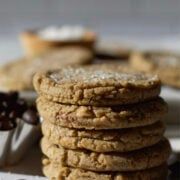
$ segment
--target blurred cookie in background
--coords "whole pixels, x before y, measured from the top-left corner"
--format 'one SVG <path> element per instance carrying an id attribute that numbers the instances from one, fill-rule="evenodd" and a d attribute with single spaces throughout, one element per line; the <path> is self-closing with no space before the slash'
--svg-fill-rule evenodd
<path id="1" fill-rule="evenodd" d="M 68 47 L 62 47 L 61 49 L 55 48 L 57 49 L 52 49 L 41 55 L 42 56 L 37 57 L 37 59 L 41 59 L 45 63 L 49 63 L 49 61 L 52 61 L 53 63 L 57 62 L 58 64 L 56 65 L 60 66 L 73 65 L 78 65 L 91 64 L 93 60 L 93 53 L 89 50 L 83 47 L 70 46 Z"/>
<path id="2" fill-rule="evenodd" d="M 175 53 L 171 52 L 161 51 L 149 51 L 145 52 L 133 52 L 130 58 L 130 63 L 133 68 L 137 70 L 145 72 L 158 74 L 163 84 L 178 88 L 180 88 L 180 54 Z"/>
<path id="3" fill-rule="evenodd" d="M 109 61 L 116 60 L 128 60 L 130 56 L 131 51 L 130 47 L 125 46 L 125 45 L 113 42 L 108 42 L 109 41 L 105 42 L 99 42 L 96 46 L 95 52 L 96 54 L 96 58 L 99 60 L 105 60 Z"/>
<path id="4" fill-rule="evenodd" d="M 56 26 L 52 26 L 54 27 L 47 27 L 47 28 L 27 30 L 20 34 L 20 37 L 25 53 L 26 56 L 35 56 L 43 53 L 47 51 L 48 50 L 56 48 L 61 48 L 65 46 L 78 46 L 86 48 L 92 51 L 94 50 L 94 45 L 96 41 L 97 37 L 96 33 L 91 30 L 81 26 L 62 26 L 60 27 Z"/>
<path id="5" fill-rule="evenodd" d="M 35 58 L 23 58 L 7 64 L 1 67 L 0 68 L 0 90 L 7 91 L 18 90 L 16 91 L 29 90 L 33 90 L 32 79 L 33 75 L 38 71 L 43 71 L 57 69 L 66 66 L 73 65 L 77 65 L 90 64 L 93 59 L 93 55 L 91 51 L 85 48 L 79 47 L 65 47 L 61 49 L 56 49 L 52 50 L 47 53 L 42 55 Z"/>

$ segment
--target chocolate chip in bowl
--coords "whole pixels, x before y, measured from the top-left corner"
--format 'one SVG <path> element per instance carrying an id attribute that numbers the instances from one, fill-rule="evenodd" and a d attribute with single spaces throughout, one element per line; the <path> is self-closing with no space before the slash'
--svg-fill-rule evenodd
<path id="1" fill-rule="evenodd" d="M 35 106 L 33 105 L 29 105 L 24 99 L 20 98 L 19 99 L 19 94 L 16 92 L 10 92 L 8 93 L 0 92 L 0 141 L 1 145 L 0 154 L 0 166 L 11 165 L 18 162 L 22 158 L 26 151 L 30 149 L 35 142 L 39 139 L 40 135 L 40 123 L 38 114 Z"/>
<path id="2" fill-rule="evenodd" d="M 33 106 L 31 106 L 24 112 L 22 116 L 22 120 L 23 120 L 27 123 L 29 124 L 36 125 L 40 123 L 39 115 L 38 114 L 35 106 L 31 105 Z"/>
<path id="3" fill-rule="evenodd" d="M 0 121 L 0 130 L 2 131 L 6 131 L 14 129 L 16 126 L 16 122 L 11 120 L 7 118 L 6 120 L 5 116 L 3 120 L 2 118 Z"/>

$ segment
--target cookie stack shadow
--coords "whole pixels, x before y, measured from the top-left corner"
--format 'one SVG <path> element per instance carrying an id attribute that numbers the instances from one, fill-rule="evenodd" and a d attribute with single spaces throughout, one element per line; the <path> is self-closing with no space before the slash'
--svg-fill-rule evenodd
<path id="1" fill-rule="evenodd" d="M 39 95 L 37 102 L 37 107 L 42 118 L 43 118 L 42 127 L 43 137 L 41 143 L 41 147 L 42 151 L 45 156 L 43 160 L 43 173 L 50 179 L 64 179 L 73 180 L 77 179 L 118 180 L 132 180 L 136 179 L 140 180 L 163 179 L 167 179 L 167 160 L 170 154 L 171 150 L 168 140 L 163 136 L 165 129 L 163 121 L 163 117 L 167 112 L 167 106 L 163 99 L 159 97 L 160 89 L 160 83 L 158 77 L 139 74 L 128 74 L 113 70 L 96 69 L 97 68 L 67 68 L 56 71 L 36 74 L 34 78 L 34 86 Z"/>

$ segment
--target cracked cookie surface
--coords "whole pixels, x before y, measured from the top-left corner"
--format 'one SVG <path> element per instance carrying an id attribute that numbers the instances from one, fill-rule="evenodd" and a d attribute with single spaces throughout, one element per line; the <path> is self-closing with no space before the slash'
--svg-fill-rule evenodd
<path id="1" fill-rule="evenodd" d="M 166 163 L 158 167 L 153 168 L 146 170 L 130 172 L 111 172 L 107 173 L 103 172 L 100 173 L 81 169 L 66 167 L 60 165 L 52 162 L 48 159 L 43 159 L 43 172 L 49 179 L 60 180 L 108 180 L 153 180 L 157 179 L 160 180 L 164 180 L 167 178 L 168 170 Z"/>
<path id="2" fill-rule="evenodd" d="M 98 129 L 110 129 L 125 128 L 143 126 L 155 123 L 161 119 L 166 115 L 167 111 L 167 104 L 162 100 L 164 99 L 159 98 L 146 102 L 130 105 L 107 107 L 82 106 L 72 105 L 68 105 L 52 102 L 43 97 L 39 97 L 37 101 L 37 107 L 40 114 L 44 119 L 51 122 L 51 123 L 65 127 L 72 128 Z"/>
<path id="3" fill-rule="evenodd" d="M 95 171 L 131 171 L 148 169 L 154 167 L 158 166 L 166 162 L 170 154 L 171 150 L 168 140 L 164 139 L 155 145 L 154 145 L 150 147 L 135 151 L 124 153 L 98 153 L 87 151 L 83 151 L 64 149 L 62 146 L 58 145 L 52 144 L 46 139 L 48 138 L 43 138 L 41 142 L 41 144 L 42 152 L 49 158 L 54 162 L 57 162 L 64 166 L 66 166 L 78 168 Z"/>
<path id="4" fill-rule="evenodd" d="M 51 71 L 44 73 L 37 73 L 34 77 L 34 86 L 36 90 L 39 94 L 44 96 L 49 100 L 66 104 L 89 105 L 100 106 L 117 105 L 126 104 L 130 104 L 143 101 L 154 98 L 158 96 L 160 92 L 160 81 L 157 76 L 147 75 L 140 73 L 127 73 L 127 69 L 119 67 L 114 67 L 109 66 L 105 67 L 100 65 L 90 65 L 92 66 L 80 67 L 69 67 L 61 69 L 55 71 Z"/>
<path id="5" fill-rule="evenodd" d="M 81 130 L 65 128 L 52 124 L 47 121 L 43 121 L 42 126 L 42 133 L 50 142 L 54 144 L 58 144 L 65 148 L 70 149 L 80 150 L 81 149 L 88 150 L 96 152 L 125 152 L 139 149 L 153 145 L 160 141 L 162 139 L 165 128 L 163 122 L 158 122 L 152 125 L 146 126 L 144 127 L 134 128 L 115 130 Z"/>

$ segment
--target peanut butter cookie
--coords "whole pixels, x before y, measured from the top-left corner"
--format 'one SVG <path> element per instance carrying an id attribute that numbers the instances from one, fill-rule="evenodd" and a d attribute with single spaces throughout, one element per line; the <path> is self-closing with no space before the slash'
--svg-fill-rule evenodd
<path id="1" fill-rule="evenodd" d="M 93 57 L 92 53 L 89 50 L 77 47 L 62 48 L 61 50 L 55 50 L 48 52 L 48 53 L 38 57 L 34 58 L 23 58 L 19 60 L 14 61 L 4 65 L 4 66 L 0 67 L 0 89 L 3 90 L 19 90 L 33 90 L 32 80 L 33 76 L 36 72 L 43 71 L 51 70 L 64 67 L 64 66 L 75 65 L 80 65 L 87 64 L 91 62 Z"/>
<path id="2" fill-rule="evenodd" d="M 93 66 L 79 67 L 70 67 L 44 73 L 37 73 L 34 77 L 34 86 L 36 90 L 39 94 L 44 96 L 49 100 L 66 104 L 88 105 L 101 106 L 129 104 L 140 102 L 157 97 L 160 92 L 160 81 L 157 76 L 146 75 L 139 73 L 125 73 L 123 69 L 119 68 L 105 68 L 98 65 Z"/>
<path id="3" fill-rule="evenodd" d="M 137 128 L 133 128 L 116 130 L 81 130 L 65 128 L 52 124 L 47 121 L 43 121 L 42 126 L 42 131 L 44 135 L 48 140 L 54 144 L 58 144 L 65 148 L 70 149 L 80 150 L 81 149 L 88 150 L 96 152 L 125 152 L 139 149 L 150 146 L 157 143 L 162 139 L 165 128 L 163 122 L 158 122 L 152 125 Z"/>
<path id="4" fill-rule="evenodd" d="M 154 145 L 150 147 L 135 151 L 123 153 L 99 153 L 87 151 L 83 151 L 64 149 L 62 146 L 53 144 L 50 143 L 47 138 L 43 138 L 41 142 L 41 144 L 42 152 L 49 158 L 53 161 L 62 164 L 63 166 L 67 166 L 71 167 L 80 168 L 87 170 L 98 171 L 131 171 L 142 170 L 152 168 L 160 165 L 166 162 L 170 154 L 171 150 L 168 140 L 164 139 L 155 145 Z"/>
<path id="5" fill-rule="evenodd" d="M 180 88 L 180 55 L 178 54 L 167 52 L 136 52 L 132 54 L 131 59 L 131 64 L 136 70 L 143 71 L 149 73 L 158 74 L 163 84 L 172 86 L 178 88 Z"/>
<path id="6" fill-rule="evenodd" d="M 166 115 L 167 111 L 167 104 L 162 100 L 164 99 L 159 98 L 145 102 L 131 105 L 118 106 L 106 107 L 84 106 L 72 105 L 68 105 L 52 102 L 43 97 L 39 97 L 37 101 L 37 107 L 40 114 L 44 119 L 54 124 L 59 125 L 65 127 L 71 128 L 98 129 L 109 129 L 126 128 L 143 126 L 155 123 L 161 119 Z"/>
<path id="7" fill-rule="evenodd" d="M 166 164 L 164 164 L 158 167 L 152 168 L 147 170 L 128 172 L 107 172 L 109 173 L 103 172 L 96 172 L 84 170 L 83 169 L 66 167 L 63 166 L 52 162 L 48 159 L 44 159 L 43 162 L 43 172 L 49 179 L 58 180 L 106 180 L 166 180 L 168 172 L 168 169 Z"/>

